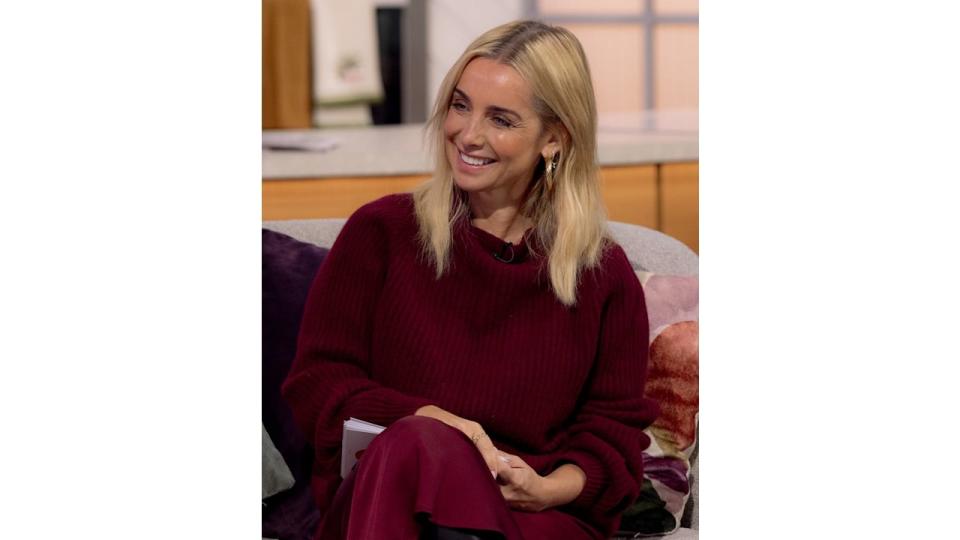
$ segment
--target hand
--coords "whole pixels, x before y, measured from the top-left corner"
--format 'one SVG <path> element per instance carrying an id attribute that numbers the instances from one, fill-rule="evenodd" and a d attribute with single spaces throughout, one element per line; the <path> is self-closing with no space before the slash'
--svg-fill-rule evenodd
<path id="1" fill-rule="evenodd" d="M 550 496 L 550 489 L 548 479 L 540 475 L 519 457 L 514 455 L 498 452 L 498 459 L 507 466 L 500 469 L 499 481 L 502 494 L 510 507 L 514 509 L 530 512 L 538 512 L 557 505 Z"/>
<path id="2" fill-rule="evenodd" d="M 417 410 L 414 415 L 428 417 L 436 419 L 462 432 L 474 443 L 490 470 L 492 478 L 496 478 L 501 470 L 508 467 L 497 458 L 498 451 L 479 423 L 462 418 L 434 405 L 427 405 Z"/>

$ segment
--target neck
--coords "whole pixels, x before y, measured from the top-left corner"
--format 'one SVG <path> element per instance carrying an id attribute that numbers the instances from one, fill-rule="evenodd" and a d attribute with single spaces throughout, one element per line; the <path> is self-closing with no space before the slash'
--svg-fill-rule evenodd
<path id="1" fill-rule="evenodd" d="M 519 213 L 519 205 L 511 204 L 496 207 L 480 204 L 471 197 L 470 204 L 472 216 L 471 222 L 475 226 L 508 242 L 518 243 L 522 237 L 524 232 L 530 225 L 530 220 Z"/>

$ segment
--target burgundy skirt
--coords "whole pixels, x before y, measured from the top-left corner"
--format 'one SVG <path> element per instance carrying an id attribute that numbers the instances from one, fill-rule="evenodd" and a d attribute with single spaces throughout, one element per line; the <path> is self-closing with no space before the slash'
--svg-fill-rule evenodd
<path id="1" fill-rule="evenodd" d="M 377 539 L 418 540 L 425 520 L 444 527 L 500 532 L 507 540 L 602 540 L 603 536 L 587 524 L 571 515 L 554 508 L 535 513 L 510 510 L 479 452 L 464 434 L 435 419 L 410 416 L 399 420 L 374 439 L 338 490 L 317 531 L 316 539 Z"/>

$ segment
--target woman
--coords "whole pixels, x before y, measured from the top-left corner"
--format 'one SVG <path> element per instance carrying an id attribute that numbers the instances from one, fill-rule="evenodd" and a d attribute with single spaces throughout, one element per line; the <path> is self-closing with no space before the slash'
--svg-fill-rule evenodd
<path id="1" fill-rule="evenodd" d="M 609 239 L 599 192 L 596 158 L 596 109 L 586 59 L 576 38 L 566 30 L 524 20 L 494 28 L 476 39 L 446 75 L 429 125 L 437 158 L 435 176 L 411 195 L 391 195 L 362 207 L 349 219 L 318 273 L 307 302 L 295 361 L 283 392 L 316 450 L 313 492 L 325 516 L 317 538 L 525 538 L 601 539 L 613 534 L 622 511 L 638 496 L 642 479 L 641 452 L 649 442 L 641 430 L 655 419 L 657 406 L 643 397 L 647 358 L 647 321 L 643 293 L 622 249 Z M 342 422 L 350 416 L 389 427 L 373 441 L 342 485 L 338 476 Z"/>

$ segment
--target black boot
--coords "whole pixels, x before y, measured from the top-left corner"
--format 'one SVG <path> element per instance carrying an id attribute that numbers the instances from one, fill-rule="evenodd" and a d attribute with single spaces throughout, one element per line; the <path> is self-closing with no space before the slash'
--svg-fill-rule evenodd
<path id="1" fill-rule="evenodd" d="M 477 531 L 449 528 L 440 526 L 427 522 L 424 526 L 421 535 L 420 540 L 499 540 L 502 536 L 497 533 L 485 531 Z"/>

